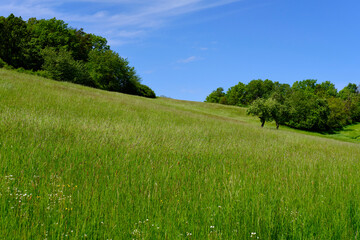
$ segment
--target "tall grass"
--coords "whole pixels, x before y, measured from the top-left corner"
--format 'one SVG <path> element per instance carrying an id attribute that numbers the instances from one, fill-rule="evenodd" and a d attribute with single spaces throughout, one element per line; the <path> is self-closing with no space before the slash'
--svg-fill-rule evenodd
<path id="1" fill-rule="evenodd" d="M 261 129 L 257 121 L 246 116 L 244 109 L 233 107 L 165 99 L 150 99 L 97 90 L 0 69 L 0 236 L 4 239 L 357 239 L 360 226 L 360 149 L 359 144 L 338 141 L 281 129 L 277 132 L 273 126 Z"/>

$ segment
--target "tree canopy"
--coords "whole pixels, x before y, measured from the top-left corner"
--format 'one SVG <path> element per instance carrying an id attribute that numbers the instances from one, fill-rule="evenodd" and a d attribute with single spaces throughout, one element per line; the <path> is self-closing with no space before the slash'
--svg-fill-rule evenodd
<path id="1" fill-rule="evenodd" d="M 129 61 L 123 58 L 117 53 L 110 49 L 105 38 L 91 34 L 86 33 L 83 29 L 75 29 L 68 26 L 63 20 L 59 20 L 55 18 L 49 19 L 41 19 L 31 18 L 25 22 L 22 18 L 11 14 L 6 18 L 0 16 L 0 66 L 6 66 L 28 70 L 61 81 L 66 81 L 106 90 L 114 91 L 148 97 L 155 97 L 155 93 L 147 86 L 140 83 L 141 79 L 137 74 L 135 68 L 129 65 Z"/>
<path id="2" fill-rule="evenodd" d="M 225 95 L 224 90 L 222 87 L 220 87 L 218 88 L 211 93 L 207 97 L 205 101 L 205 102 L 214 103 L 223 103 Z"/>
<path id="3" fill-rule="evenodd" d="M 232 87 L 231 86 L 225 94 L 223 88 L 219 88 L 207 97 L 206 102 L 211 102 L 248 107 L 247 113 L 250 115 L 258 116 L 263 127 L 266 121 L 275 121 L 277 128 L 282 124 L 295 128 L 313 131 L 326 131 L 339 129 L 345 126 L 356 122 L 360 122 L 360 94 L 358 85 L 350 82 L 345 88 L 338 92 L 334 84 L 329 81 L 319 83 L 314 79 L 309 79 L 294 82 L 292 86 L 288 84 L 283 84 L 266 79 L 266 80 L 257 79 L 253 80 L 246 84 L 240 82 Z M 221 98 L 226 100 L 226 102 L 220 102 Z"/>

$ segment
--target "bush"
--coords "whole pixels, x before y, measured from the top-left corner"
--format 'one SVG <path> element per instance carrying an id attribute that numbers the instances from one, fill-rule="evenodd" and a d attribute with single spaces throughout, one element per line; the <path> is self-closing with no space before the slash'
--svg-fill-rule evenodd
<path id="1" fill-rule="evenodd" d="M 225 96 L 224 89 L 221 87 L 219 87 L 207 96 L 205 102 L 214 103 L 219 103 L 221 98 Z"/>
<path id="2" fill-rule="evenodd" d="M 0 57 L 0 68 L 3 68 L 6 64 Z"/>
<path id="3" fill-rule="evenodd" d="M 345 101 L 339 98 L 332 97 L 327 100 L 329 106 L 330 112 L 327 122 L 328 120 L 328 126 L 332 129 L 340 129 L 345 126 L 346 126 L 349 118 L 350 118 L 349 114 L 346 110 L 346 108 Z"/>
<path id="4" fill-rule="evenodd" d="M 316 131 L 323 131 L 329 128 L 327 124 L 328 118 L 330 114 L 330 110 L 327 101 L 319 98 L 313 93 L 300 90 L 295 90 L 291 95 L 286 101 L 286 106 L 289 111 L 289 120 L 286 124 L 291 127 L 300 129 Z"/>
<path id="5" fill-rule="evenodd" d="M 51 74 L 48 72 L 44 70 L 41 70 L 34 72 L 35 75 L 46 78 L 51 78 Z"/>
<path id="6" fill-rule="evenodd" d="M 141 84 L 139 84 L 138 89 L 138 95 L 141 96 L 151 98 L 156 98 L 156 95 L 154 91 L 149 87 L 145 85 Z"/>
<path id="7" fill-rule="evenodd" d="M 100 51 L 96 50 L 92 50 L 89 54 L 89 59 L 87 63 L 88 71 L 96 86 L 98 88 L 105 90 L 120 92 L 124 93 L 138 95 L 138 90 L 137 88 L 140 83 L 140 78 L 136 74 L 134 67 L 129 66 L 129 62 L 125 59 L 121 57 L 115 52 L 111 50 Z"/>
<path id="8" fill-rule="evenodd" d="M 92 80 L 85 65 L 82 61 L 78 61 L 74 60 L 70 52 L 62 49 L 57 51 L 51 48 L 46 48 L 40 52 L 44 59 L 43 69 L 49 74 L 51 78 L 61 81 L 66 81 L 93 87 L 95 85 Z"/>
<path id="9" fill-rule="evenodd" d="M 219 103 L 221 104 L 225 104 L 223 105 L 227 104 L 227 100 L 226 96 L 224 96 L 220 98 Z"/>

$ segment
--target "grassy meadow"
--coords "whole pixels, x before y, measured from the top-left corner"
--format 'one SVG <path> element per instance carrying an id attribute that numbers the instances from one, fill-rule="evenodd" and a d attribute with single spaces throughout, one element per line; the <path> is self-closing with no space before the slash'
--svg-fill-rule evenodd
<path id="1" fill-rule="evenodd" d="M 257 118 L 245 116 L 246 109 L 230 106 L 182 101 L 162 98 L 150 99 L 99 90 L 0 69 L 0 239 L 358 239 L 360 227 L 360 143 L 336 140 L 316 134 L 312 135 L 282 127 L 277 132 L 274 125 L 268 123 L 263 130 Z"/>

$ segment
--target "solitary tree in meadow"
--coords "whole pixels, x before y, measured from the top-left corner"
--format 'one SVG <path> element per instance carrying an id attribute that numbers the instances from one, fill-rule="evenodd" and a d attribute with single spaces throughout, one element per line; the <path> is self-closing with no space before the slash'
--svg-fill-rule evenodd
<path id="1" fill-rule="evenodd" d="M 273 120 L 270 109 L 269 108 L 266 103 L 266 100 L 262 98 L 259 98 L 253 102 L 248 109 L 247 112 L 248 115 L 258 116 L 261 122 L 261 127 L 263 127 L 266 121 L 271 121 Z"/>
<path id="2" fill-rule="evenodd" d="M 247 112 L 248 115 L 258 116 L 260 119 L 261 123 L 261 127 L 263 127 L 266 121 L 275 121 L 277 130 L 279 128 L 280 124 L 286 122 L 287 116 L 287 111 L 285 106 L 278 101 L 276 99 L 272 98 L 267 99 L 259 98 L 252 103 L 248 109 Z"/>

